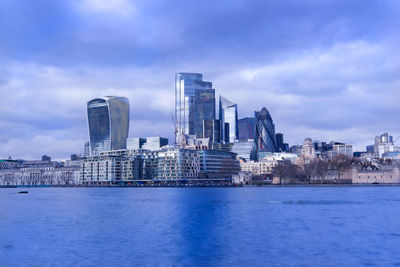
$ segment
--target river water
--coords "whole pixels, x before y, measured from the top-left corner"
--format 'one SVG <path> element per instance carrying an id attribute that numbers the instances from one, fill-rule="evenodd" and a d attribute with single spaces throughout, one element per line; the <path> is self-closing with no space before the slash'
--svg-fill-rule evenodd
<path id="1" fill-rule="evenodd" d="M 0 189 L 0 266 L 152 266 L 350 266 L 400 266 L 400 187 L 244 187 L 240 188 L 28 188 L 29 194 L 17 194 L 21 189 Z"/>

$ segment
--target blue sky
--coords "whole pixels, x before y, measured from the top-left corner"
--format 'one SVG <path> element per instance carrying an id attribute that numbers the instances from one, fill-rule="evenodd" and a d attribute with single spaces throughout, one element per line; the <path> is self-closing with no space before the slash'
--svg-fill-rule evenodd
<path id="1" fill-rule="evenodd" d="M 252 116 L 255 110 L 266 106 L 273 117 L 277 131 L 284 133 L 286 142 L 299 145 L 305 137 L 326 141 L 336 140 L 353 144 L 358 151 L 373 142 L 374 136 L 387 131 L 396 137 L 400 135 L 399 119 L 400 75 L 399 31 L 400 27 L 400 2 L 395 0 L 365 1 L 360 0 L 332 1 L 325 0 L 283 1 L 222 0 L 218 1 L 84 0 L 55 1 L 49 0 L 24 1 L 16 0 L 3 0 L 0 4 L 0 89 L 2 100 L 0 107 L 0 158 L 7 157 L 33 159 L 47 153 L 57 159 L 67 158 L 70 154 L 79 152 L 88 138 L 86 119 L 86 102 L 92 98 L 107 95 L 119 95 L 128 97 L 131 104 L 131 136 L 165 136 L 173 139 L 173 129 L 170 117 L 174 104 L 174 72 L 203 72 L 205 81 L 212 81 L 217 93 L 238 104 L 239 117 Z"/>

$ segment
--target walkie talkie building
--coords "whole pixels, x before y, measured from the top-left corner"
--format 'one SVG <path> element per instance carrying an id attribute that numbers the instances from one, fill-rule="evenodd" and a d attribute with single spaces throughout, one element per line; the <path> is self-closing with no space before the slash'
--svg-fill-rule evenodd
<path id="1" fill-rule="evenodd" d="M 108 96 L 91 100 L 87 104 L 88 126 L 89 130 L 90 150 L 90 155 L 98 155 L 100 152 L 121 149 L 125 149 L 128 135 L 130 115 L 129 114 L 129 101 L 126 97 Z"/>

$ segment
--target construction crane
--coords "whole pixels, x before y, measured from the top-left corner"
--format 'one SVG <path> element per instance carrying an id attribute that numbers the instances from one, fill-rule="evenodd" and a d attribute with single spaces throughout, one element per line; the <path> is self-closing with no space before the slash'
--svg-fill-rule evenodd
<path id="1" fill-rule="evenodd" d="M 178 127 L 179 123 L 178 122 L 174 117 L 173 113 L 171 113 L 171 118 L 174 129 L 174 138 L 175 136 L 174 142 L 176 145 L 176 140 L 178 131 Z"/>

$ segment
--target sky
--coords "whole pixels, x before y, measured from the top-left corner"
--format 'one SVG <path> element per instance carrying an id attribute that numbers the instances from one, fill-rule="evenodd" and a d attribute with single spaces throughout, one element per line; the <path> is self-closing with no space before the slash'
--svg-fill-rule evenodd
<path id="1" fill-rule="evenodd" d="M 0 90 L 2 103 L 0 107 L 0 158 L 37 159 L 46 154 L 55 159 L 67 159 L 71 154 L 82 152 L 84 143 L 88 141 L 86 102 L 93 98 L 108 95 L 126 96 L 131 106 L 130 137 L 163 136 L 173 139 L 173 126 L 170 114 L 174 112 L 174 77 L 176 72 L 196 72 L 204 74 L 204 80 L 212 82 L 217 96 L 221 95 L 238 105 L 239 118 L 253 116 L 255 111 L 265 106 L 270 112 L 278 132 L 282 132 L 289 145 L 301 144 L 306 137 L 322 141 L 338 141 L 353 144 L 354 150 L 365 151 L 365 146 L 373 143 L 374 136 L 387 132 L 397 138 L 400 134 L 399 116 L 400 82 L 400 1 L 394 0 L 289 0 L 220 0 L 216 1 L 164 0 L 37 0 L 33 1 L 1 0 L 0 6 Z"/>

